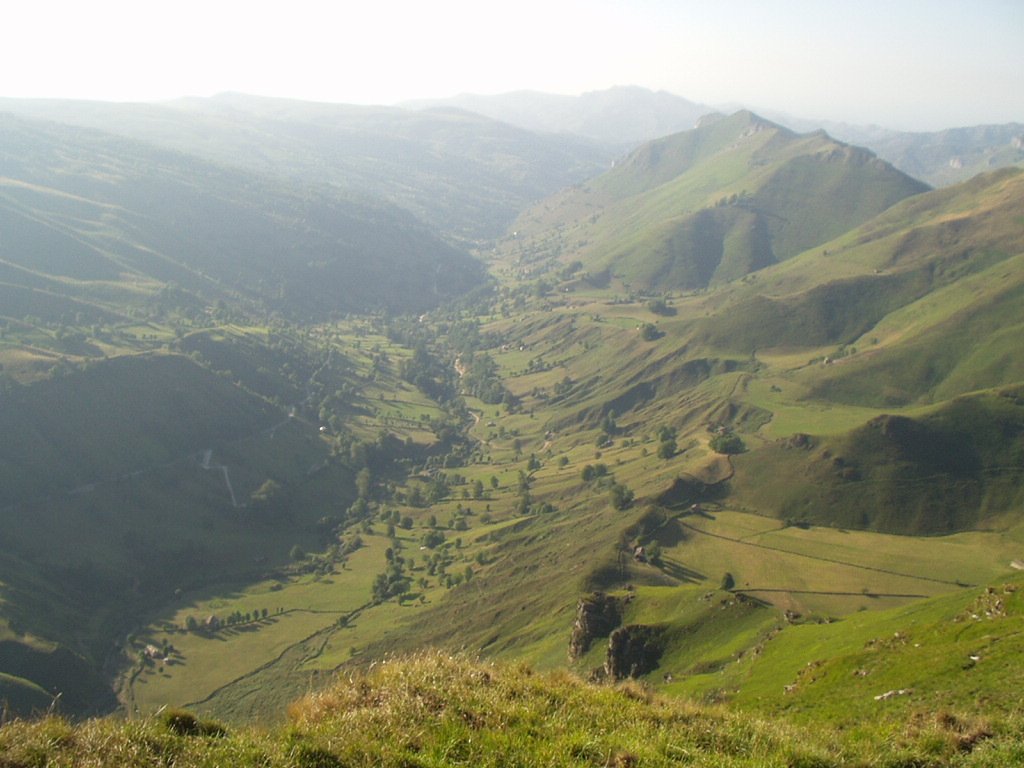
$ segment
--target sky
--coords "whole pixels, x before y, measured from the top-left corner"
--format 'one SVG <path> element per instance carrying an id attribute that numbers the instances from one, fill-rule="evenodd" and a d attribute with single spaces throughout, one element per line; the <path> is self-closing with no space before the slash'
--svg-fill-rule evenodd
<path id="1" fill-rule="evenodd" d="M 408 100 L 526 90 L 572 95 L 622 85 L 638 85 L 714 106 L 741 106 L 802 117 L 907 130 L 930 130 L 985 123 L 1024 122 L 1024 2 L 1020 0 L 816 0 L 516 0 L 371 0 L 322 2 L 310 0 L 174 0 L 28 0 L 6 6 L 0 31 L 0 96 L 92 99 L 108 101 L 156 101 L 230 91 L 337 103 L 392 104 Z"/>

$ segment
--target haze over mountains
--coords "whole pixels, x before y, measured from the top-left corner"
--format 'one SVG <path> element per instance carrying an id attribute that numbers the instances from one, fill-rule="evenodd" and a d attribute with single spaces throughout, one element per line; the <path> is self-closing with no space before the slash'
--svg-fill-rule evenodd
<path id="1" fill-rule="evenodd" d="M 537 131 L 583 135 L 612 145 L 626 147 L 694 128 L 701 117 L 714 113 L 730 113 L 739 109 L 695 103 L 676 95 L 634 87 L 619 87 L 583 94 L 579 97 L 557 96 L 534 92 L 517 92 L 490 96 L 467 94 L 445 99 L 411 102 L 406 105 L 415 108 L 454 106 Z M 876 126 L 857 125 L 769 111 L 761 113 L 778 124 L 802 133 L 823 129 L 838 140 L 868 148 L 904 172 L 933 186 L 940 186 L 964 180 L 980 172 L 1024 161 L 1024 123 L 967 127 L 953 126 L 939 132 L 903 132 Z"/>
<path id="2" fill-rule="evenodd" d="M 4 99 L 0 113 L 0 577 L 0 689 L 16 713 L 45 709 L 59 692 L 65 711 L 145 713 L 180 704 L 234 723 L 274 720 L 321 675 L 429 645 L 611 678 L 637 677 L 670 693 L 730 702 L 756 711 L 847 724 L 865 711 L 877 679 L 920 692 L 886 710 L 894 717 L 973 704 L 982 689 L 993 717 L 1016 708 L 1017 667 L 975 685 L 961 659 L 1020 648 L 1017 563 L 1024 559 L 1024 174 L 1020 124 L 872 137 L 897 162 L 818 130 L 798 132 L 744 109 L 724 115 L 666 94 L 625 87 L 574 99 L 522 93 L 385 109 L 227 95 L 154 105 Z M 958 617 L 996 581 L 1010 586 L 985 648 Z M 867 643 L 919 630 L 927 622 L 929 662 L 905 659 L 908 642 Z M 939 651 L 953 649 L 958 663 L 929 683 Z"/>
<path id="3" fill-rule="evenodd" d="M 718 110 L 665 92 L 654 92 L 638 87 L 617 87 L 602 91 L 589 92 L 576 97 L 524 91 L 498 95 L 465 94 L 451 98 L 408 102 L 401 106 L 418 110 L 442 107 L 456 107 L 541 133 L 574 134 L 614 146 L 628 147 L 648 140 L 691 129 L 701 117 Z"/>
<path id="4" fill-rule="evenodd" d="M 227 94 L 209 99 L 185 99 L 160 105 L 0 99 L 0 111 L 94 128 L 248 170 L 331 187 L 342 192 L 384 198 L 415 213 L 428 224 L 464 241 L 497 236 L 525 204 L 595 173 L 612 161 L 616 151 L 580 138 L 539 135 L 463 111 L 447 109 L 416 112 L 395 108 L 334 105 Z"/>

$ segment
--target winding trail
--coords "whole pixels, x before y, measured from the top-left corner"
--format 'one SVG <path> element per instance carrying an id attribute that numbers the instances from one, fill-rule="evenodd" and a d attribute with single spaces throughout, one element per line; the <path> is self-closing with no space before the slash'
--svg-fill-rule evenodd
<path id="1" fill-rule="evenodd" d="M 210 465 L 213 450 L 208 448 L 204 452 L 202 466 L 204 470 L 214 469 L 222 472 L 231 499 L 232 505 L 236 509 L 242 507 L 238 502 L 230 479 L 229 468 L 225 465 Z"/>

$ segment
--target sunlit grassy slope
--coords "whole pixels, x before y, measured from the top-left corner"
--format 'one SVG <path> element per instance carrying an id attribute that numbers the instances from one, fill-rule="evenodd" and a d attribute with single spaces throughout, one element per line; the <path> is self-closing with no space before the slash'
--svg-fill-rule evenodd
<path id="1" fill-rule="evenodd" d="M 639 290 L 657 291 L 700 288 L 730 281 L 827 241 L 883 211 L 897 201 L 927 188 L 864 151 L 839 144 L 822 133 L 799 136 L 746 111 L 709 122 L 695 129 L 646 144 L 597 179 L 566 191 L 521 215 L 513 249 L 526 264 L 548 254 L 580 259 L 591 273 L 609 272 Z"/>
<path id="2" fill-rule="evenodd" d="M 423 319 L 443 333 L 472 317 L 484 336 L 474 353 L 491 356 L 515 405 L 468 398 L 463 422 L 472 446 L 457 466 L 420 465 L 378 509 L 410 519 L 412 526 L 378 542 L 389 526 L 377 511 L 359 561 L 373 576 L 388 568 L 382 546 L 410 562 L 411 597 L 368 605 L 367 573 L 339 569 L 321 584 L 286 579 L 273 594 L 292 614 L 222 641 L 227 650 L 265 637 L 275 653 L 227 667 L 220 687 L 200 683 L 187 663 L 147 672 L 133 694 L 143 711 L 162 698 L 234 721 L 280 716 L 280 703 L 338 669 L 364 664 L 383 655 L 436 645 L 554 667 L 565 666 L 578 599 L 598 589 L 631 598 L 621 623 L 658 627 L 665 644 L 649 683 L 703 696 L 744 700 L 747 679 L 734 676 L 766 648 L 817 621 L 906 608 L 932 598 L 958 594 L 1005 577 L 1020 556 L 1019 399 L 1016 367 L 994 363 L 1013 332 L 945 347 L 929 334 L 964 313 L 1013 320 L 1020 309 L 991 299 L 1012 283 L 1019 246 L 1013 235 L 1020 175 L 1009 172 L 912 198 L 848 235 L 713 290 L 667 296 L 666 312 L 617 282 L 596 289 L 554 261 L 541 288 L 518 272 L 516 251 L 500 252 L 492 265 L 507 290 L 474 311 Z M 899 369 L 900 350 L 913 344 L 950 358 L 953 375 L 926 389 L 916 384 L 896 403 L 870 395 L 877 376 L 860 388 L 851 383 L 870 364 Z M 365 434 L 437 418 L 443 411 L 398 386 L 352 402 Z M 391 368 L 412 358 L 410 352 L 345 322 L 322 333 L 345 344 L 357 369 L 386 348 Z M 224 335 L 187 336 L 192 350 L 219 360 L 244 382 L 273 381 L 243 361 Z M 300 612 L 315 590 L 346 590 L 352 584 L 360 610 L 348 620 Z M 181 605 L 163 612 L 148 630 L 201 659 L 200 639 L 162 628 L 182 625 Z M 428 507 L 407 503 L 412 488 L 426 489 L 439 470 L 459 479 Z M 582 674 L 604 664 L 608 640 L 601 637 L 575 666 Z M 222 609 L 250 611 L 261 586 L 231 592 Z M 742 439 L 744 451 L 729 457 L 712 449 L 712 439 L 723 430 Z M 634 545 L 659 546 L 658 563 L 637 562 Z M 634 492 L 633 503 L 617 510 L 612 496 L 619 485 Z M 758 305 L 786 308 L 781 321 L 754 311 Z M 662 451 L 662 429 L 674 430 L 675 449 Z M 442 546 L 424 549 L 426 535 L 440 531 Z M 735 592 L 718 592 L 728 572 Z M 348 592 L 335 610 L 351 611 Z"/>
<path id="3" fill-rule="evenodd" d="M 81 313 L 6 318 L 0 342 L 9 425 L 3 565 L 3 640 L 41 656 L 62 648 L 116 684 L 123 710 L 144 719 L 119 735 L 161 733 L 148 717 L 163 706 L 186 706 L 231 725 L 282 721 L 288 701 L 385 658 L 433 647 L 601 677 L 611 674 L 613 638 L 634 637 L 653 662 L 635 673 L 653 688 L 811 720 L 819 694 L 850 703 L 821 709 L 820 723 L 874 722 L 878 733 L 846 741 L 734 728 L 733 715 L 641 703 L 628 723 L 616 719 L 621 694 L 553 676 L 522 709 L 501 709 L 540 677 L 520 670 L 492 701 L 476 663 L 436 655 L 413 659 L 296 706 L 285 743 L 266 733 L 248 740 L 177 741 L 180 760 L 224 760 L 228 750 L 286 764 L 485 762 L 503 750 L 528 762 L 667 763 L 673 744 L 704 764 L 876 764 L 894 742 L 919 762 L 985 761 L 982 734 L 1018 727 L 1003 720 L 1016 676 L 994 681 L 984 660 L 1014 653 L 1019 614 L 1013 572 L 1020 564 L 1022 396 L 1018 354 L 1021 173 L 1004 171 L 950 190 L 924 191 L 868 156 L 818 135 L 795 136 L 745 113 L 643 148 L 604 177 L 549 202 L 487 257 L 498 286 L 412 319 L 383 312 L 300 326 L 272 313 L 274 275 L 255 289 L 217 284 L 221 304 L 207 305 L 201 289 L 133 285 L 150 299 L 121 313 L 99 291 L 127 289 L 37 269 L 14 288 L 83 301 Z M 596 636 L 582 658 L 568 656 L 581 605 L 599 591 L 618 601 L 618 625 Z M 44 686 L 29 663 L 0 665 L 24 706 L 35 707 Z M 703 746 L 650 712 L 672 721 L 719 718 Z M 965 654 L 984 675 L 963 676 L 937 659 Z M 468 391 L 473 363 L 493 371 L 492 389 Z M 86 269 L 114 263 L 91 245 L 78 266 Z M 593 736 L 579 723 L 610 717 L 603 731 L 631 739 Z M 990 600 L 1004 613 L 973 620 L 973 602 Z M 390 701 L 416 740 L 395 739 Z M 559 712 L 567 712 L 562 736 L 540 731 Z M 92 725 L 65 739 L 87 741 L 109 725 Z M 481 690 L 465 691 L 465 668 Z"/>
<path id="4" fill-rule="evenodd" d="M 0 729 L 0 757 L 13 766 L 52 762 L 80 765 L 154 765 L 170 761 L 179 766 L 223 765 L 304 768 L 315 766 L 592 765 L 597 766 L 677 765 L 726 766 L 834 766 L 863 765 L 993 766 L 1014 764 L 1022 753 L 1019 717 L 982 718 L 970 712 L 944 710 L 940 713 L 876 722 L 870 730 L 843 730 L 824 723 L 806 726 L 653 695 L 638 685 L 592 686 L 563 673 L 537 673 L 527 666 L 481 663 L 465 656 L 425 653 L 382 663 L 367 673 L 340 678 L 325 690 L 293 704 L 288 727 L 262 731 L 232 729 L 182 710 L 169 710 L 160 717 L 130 721 L 100 720 L 74 725 L 55 718 L 9 724 Z"/>

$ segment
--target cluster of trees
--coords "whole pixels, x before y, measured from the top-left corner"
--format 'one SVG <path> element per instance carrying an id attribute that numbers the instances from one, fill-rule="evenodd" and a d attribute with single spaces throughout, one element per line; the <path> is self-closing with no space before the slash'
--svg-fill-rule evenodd
<path id="1" fill-rule="evenodd" d="M 451 375 L 442 362 L 430 353 L 425 342 L 420 341 L 415 346 L 411 357 L 401 361 L 399 368 L 399 373 L 402 378 L 411 383 L 431 398 L 440 401 L 446 400 L 451 397 L 453 389 Z"/>
<path id="2" fill-rule="evenodd" d="M 553 391 L 556 396 L 562 396 L 567 394 L 572 390 L 574 383 L 570 376 L 566 375 L 562 380 L 554 385 Z"/>
<path id="3" fill-rule="evenodd" d="M 596 482 L 603 487 L 607 487 L 609 495 L 609 501 L 616 510 L 623 510 L 629 507 L 635 499 L 635 493 L 625 485 L 617 482 L 610 473 L 608 467 L 601 462 L 594 465 L 586 464 L 581 471 L 581 479 L 586 483 Z"/>
<path id="4" fill-rule="evenodd" d="M 676 314 L 676 310 L 668 305 L 665 299 L 661 298 L 653 298 L 647 302 L 647 307 L 650 312 L 662 316 L 670 316 Z"/>
<path id="5" fill-rule="evenodd" d="M 408 592 L 412 582 L 406 575 L 399 564 L 391 563 L 386 571 L 377 575 L 372 587 L 372 598 L 375 603 L 381 603 L 393 597 L 400 597 Z"/>
<path id="6" fill-rule="evenodd" d="M 724 431 L 713 436 L 709 442 L 711 449 L 718 453 L 725 454 L 735 454 L 742 453 L 745 449 L 745 445 L 740 437 L 731 431 Z"/>
<path id="7" fill-rule="evenodd" d="M 505 387 L 500 376 L 498 366 L 490 356 L 484 353 L 474 353 L 470 352 L 461 358 L 464 371 L 461 381 L 461 385 L 464 391 L 488 404 L 510 403 L 516 400 Z"/>
<path id="8" fill-rule="evenodd" d="M 238 609 L 225 617 L 211 616 L 202 621 L 193 616 L 187 616 L 185 624 L 185 629 L 190 632 L 209 631 L 214 631 L 222 627 L 227 627 L 260 621 L 268 618 L 269 612 L 267 608 L 264 608 L 243 613 Z"/>

